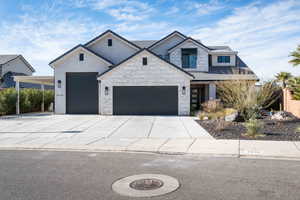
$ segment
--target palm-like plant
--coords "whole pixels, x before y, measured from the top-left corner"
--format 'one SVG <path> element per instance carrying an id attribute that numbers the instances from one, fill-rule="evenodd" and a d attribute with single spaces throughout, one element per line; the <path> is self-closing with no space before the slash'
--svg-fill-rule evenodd
<path id="1" fill-rule="evenodd" d="M 281 72 L 279 73 L 275 76 L 277 80 L 278 81 L 282 82 L 282 87 L 285 88 L 286 88 L 286 84 L 289 79 L 293 77 L 292 76 L 291 73 L 287 72 Z"/>
<path id="2" fill-rule="evenodd" d="M 300 45 L 298 45 L 297 49 L 290 54 L 291 57 L 292 55 L 293 59 L 288 62 L 294 65 L 292 66 L 296 66 L 300 65 Z"/>
<path id="3" fill-rule="evenodd" d="M 300 100 L 300 77 L 294 77 L 290 79 L 289 79 L 288 83 L 288 87 L 292 92 L 293 98 L 296 100 Z"/>

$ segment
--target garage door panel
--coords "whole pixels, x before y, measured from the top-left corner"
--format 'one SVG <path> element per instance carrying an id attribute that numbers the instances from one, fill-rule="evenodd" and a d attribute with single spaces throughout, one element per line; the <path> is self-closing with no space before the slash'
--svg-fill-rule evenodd
<path id="1" fill-rule="evenodd" d="M 66 76 L 66 94 L 67 92 L 66 101 L 66 110 L 68 114 L 98 114 L 98 86 L 97 77 L 98 73 L 91 72 L 83 72 L 81 73 L 67 73 Z"/>
<path id="2" fill-rule="evenodd" d="M 117 115 L 178 115 L 178 86 L 115 86 L 113 89 L 113 113 Z"/>

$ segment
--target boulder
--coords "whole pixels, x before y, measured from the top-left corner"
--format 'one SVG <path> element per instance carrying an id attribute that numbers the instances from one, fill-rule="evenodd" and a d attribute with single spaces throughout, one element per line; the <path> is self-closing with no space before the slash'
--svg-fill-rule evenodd
<path id="1" fill-rule="evenodd" d="M 271 119 L 274 120 L 284 121 L 293 120 L 297 118 L 292 114 L 288 112 L 282 111 L 280 111 L 271 116 Z"/>

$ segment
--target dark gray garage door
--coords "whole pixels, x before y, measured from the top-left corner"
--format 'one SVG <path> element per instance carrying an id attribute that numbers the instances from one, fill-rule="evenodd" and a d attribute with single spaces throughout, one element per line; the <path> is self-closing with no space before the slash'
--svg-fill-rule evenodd
<path id="1" fill-rule="evenodd" d="M 178 86 L 114 86 L 113 89 L 113 114 L 118 115 L 178 115 Z"/>
<path id="2" fill-rule="evenodd" d="M 66 76 L 66 112 L 69 114 L 98 114 L 98 89 L 97 74 L 99 73 L 87 73 L 84 72 L 80 73 L 67 73 Z"/>

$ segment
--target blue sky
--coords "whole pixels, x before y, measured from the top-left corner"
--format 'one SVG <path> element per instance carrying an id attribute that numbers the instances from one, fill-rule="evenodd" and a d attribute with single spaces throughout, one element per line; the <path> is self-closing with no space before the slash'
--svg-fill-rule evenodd
<path id="1" fill-rule="evenodd" d="M 300 0 L 294 0 L 200 0 L 145 0 L 141 1 L 135 0 L 12 0 L 0 0 L 0 54 L 22 54 L 36 69 L 36 75 L 51 75 L 54 71 L 47 65 L 50 61 L 80 43 L 84 43 L 108 29 L 112 30 L 129 39 L 159 39 L 171 32 L 176 30 L 200 40 L 206 45 L 228 45 L 233 49 L 239 52 L 240 57 L 264 80 L 270 79 L 277 73 L 281 71 L 288 71 L 300 76 L 300 67 L 296 68 L 291 66 L 288 62 L 290 52 L 294 50 L 300 42 Z"/>

